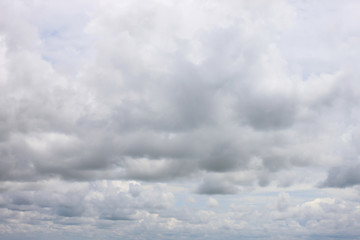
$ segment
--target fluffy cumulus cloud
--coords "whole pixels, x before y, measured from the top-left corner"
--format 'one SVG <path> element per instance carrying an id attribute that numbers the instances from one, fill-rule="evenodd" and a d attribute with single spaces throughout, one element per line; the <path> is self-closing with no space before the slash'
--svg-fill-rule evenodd
<path id="1" fill-rule="evenodd" d="M 355 0 L 337 1 L 293 1 L 287 0 L 257 1 L 190 1 L 131 1 L 101 0 L 50 1 L 0 0 L 0 239 L 7 239 L 100 239 L 223 239 L 245 239 L 254 237 L 268 239 L 312 239 L 359 238 L 359 187 L 360 111 L 358 106 L 360 91 L 358 63 L 360 36 L 359 2 Z"/>

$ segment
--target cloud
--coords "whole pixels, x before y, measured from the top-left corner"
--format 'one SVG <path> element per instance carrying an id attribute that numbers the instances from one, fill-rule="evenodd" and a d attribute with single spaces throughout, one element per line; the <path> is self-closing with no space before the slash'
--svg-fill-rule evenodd
<path id="1" fill-rule="evenodd" d="M 243 121 L 248 124 L 257 129 L 264 130 L 282 129 L 290 127 L 294 122 L 295 117 L 296 113 L 296 107 L 295 100 L 291 98 L 284 97 L 278 96 L 260 96 L 254 98 L 250 97 L 245 100 L 248 102 L 241 102 L 246 105 L 246 108 L 240 112 L 245 115 L 245 119 Z"/>
<path id="2" fill-rule="evenodd" d="M 55 229 L 70 229 L 76 233 L 80 225 L 87 233 L 87 239 L 102 235 L 108 228 L 115 233 L 109 239 L 138 234 L 138 238 L 148 238 L 149 231 L 169 234 L 172 230 L 185 238 L 212 238 L 228 236 L 237 239 L 247 237 L 235 235 L 240 231 L 255 237 L 255 232 L 274 232 L 288 227 L 298 234 L 316 234 L 338 222 L 329 213 L 338 214 L 343 205 L 348 209 L 342 216 L 347 223 L 358 218 L 355 204 L 348 199 L 340 200 L 334 196 L 317 196 L 312 190 L 320 186 L 322 191 L 356 190 L 360 181 L 358 176 L 359 136 L 359 72 L 358 68 L 359 22 L 357 11 L 360 3 L 350 0 L 340 4 L 335 1 L 324 2 L 266 1 L 152 1 L 76 0 L 70 4 L 60 1 L 23 1 L 9 2 L 0 0 L 0 103 L 0 216 L 5 225 L 0 226 L 0 235 L 8 231 L 14 233 L 34 231 L 51 233 Z M 240 204 L 252 190 L 262 199 L 253 206 Z M 312 193 L 307 199 L 290 192 L 304 188 Z M 242 210 L 233 214 L 225 209 L 232 204 Z M 356 225 L 340 226 L 339 231 L 355 229 Z M 203 195 L 218 195 L 215 199 Z M 311 216 L 319 222 L 311 222 Z"/>
<path id="3" fill-rule="evenodd" d="M 306 232 L 310 235 L 316 236 L 320 238 L 325 237 L 324 232 L 327 232 L 328 236 L 335 238 L 338 236 L 346 236 L 343 232 L 347 227 L 351 228 L 358 224 L 356 224 L 349 219 L 359 219 L 358 211 L 350 213 L 354 203 L 352 201 L 330 198 L 316 198 L 316 199 L 309 201 L 303 203 L 289 208 L 285 211 L 279 212 L 273 212 L 274 220 L 286 222 L 293 225 L 295 231 L 300 232 Z M 356 236 L 359 231 L 352 231 L 352 237 Z M 296 221 L 296 225 L 292 221 Z"/>
<path id="4" fill-rule="evenodd" d="M 207 177 L 206 177 L 198 188 L 196 193 L 205 194 L 235 194 L 238 190 L 236 186 L 232 183 L 220 177 L 214 176 L 209 176 Z"/>
<path id="5" fill-rule="evenodd" d="M 360 165 L 356 165 L 354 166 L 342 166 L 331 168 L 328 173 L 327 179 L 320 185 L 323 187 L 338 187 L 340 188 L 349 187 L 360 184 L 360 178 L 358 172 L 360 169 Z"/>
<path id="6" fill-rule="evenodd" d="M 290 200 L 290 195 L 286 193 L 280 193 L 278 196 L 277 203 L 277 207 L 278 211 L 282 211 L 286 210 L 289 206 Z"/>
<path id="7" fill-rule="evenodd" d="M 214 198 L 210 197 L 208 200 L 207 205 L 209 208 L 215 208 L 219 206 L 219 205 L 218 201 Z"/>
<path id="8" fill-rule="evenodd" d="M 91 18 L 76 27 L 85 30 L 90 35 L 99 37 L 94 46 L 97 52 L 94 59 L 78 70 L 76 77 L 72 78 L 57 71 L 56 64 L 46 60 L 45 56 L 53 54 L 49 52 L 41 53 L 10 48 L 12 32 L 5 30 L 6 36 L 3 40 L 3 57 L 8 80 L 3 84 L 16 98 L 12 102 L 10 95 L 5 93 L 3 98 L 13 111 L 12 115 L 4 112 L 5 119 L 16 119 L 7 130 L 8 140 L 3 143 L 3 179 L 28 180 L 46 179 L 54 176 L 74 180 L 113 179 L 140 179 L 149 181 L 187 177 L 204 170 L 208 172 L 226 172 L 245 168 L 250 158 L 256 156 L 265 159 L 283 159 L 277 154 L 272 153 L 277 143 L 264 143 L 262 139 L 272 138 L 271 130 L 276 131 L 289 128 L 296 122 L 298 99 L 292 95 L 291 84 L 278 63 L 281 59 L 272 43 L 276 38 L 276 33 L 287 27 L 280 21 L 256 24 L 257 18 L 246 20 L 246 11 L 265 11 L 269 19 L 280 14 L 289 17 L 292 8 L 281 2 L 276 3 L 284 12 L 266 11 L 262 5 L 237 3 L 221 5 L 223 9 L 214 16 L 209 12 L 216 11 L 218 4 L 204 6 L 199 3 L 188 6 L 184 4 L 166 4 L 155 1 L 155 5 L 135 3 L 123 6 L 112 1 L 113 9 L 100 4 L 96 12 L 90 5 Z M 22 17 L 22 22 L 33 29 L 35 38 L 42 41 L 45 50 L 51 42 L 44 38 L 44 32 L 59 28 L 59 19 L 44 25 L 37 17 L 32 25 L 28 23 L 31 16 Z M 6 149 L 16 149 L 15 162 L 28 166 L 25 171 L 11 166 L 12 158 L 6 155 Z M 75 25 L 57 33 L 57 37 L 65 35 L 70 39 L 85 38 L 74 34 Z M 197 19 L 190 24 L 183 15 L 189 9 L 199 13 Z M 270 168 L 281 169 L 283 164 L 273 163 Z M 243 15 L 232 9 L 238 4 Z M 54 6 L 42 6 L 52 12 Z M 138 12 L 131 11 L 132 7 L 140 7 Z M 52 59 L 61 65 L 62 59 Z M 243 30 L 248 28 L 253 29 L 245 34 Z M 273 29 L 273 31 L 265 31 L 261 33 L 261 29 Z M 43 7 L 29 5 L 37 10 Z M 64 21 L 63 25 L 68 26 L 70 22 Z M 76 21 L 75 15 L 68 13 Z M 271 63 L 277 72 L 270 68 Z M 127 21 L 130 16 L 134 21 Z"/>
<path id="9" fill-rule="evenodd" d="M 61 222 L 67 219 L 73 218 L 73 222 L 79 224 L 83 224 L 82 221 L 91 218 L 97 218 L 101 220 L 107 220 L 116 221 L 125 220 L 129 221 L 138 219 L 143 211 L 158 212 L 173 206 L 174 202 L 174 197 L 172 193 L 167 191 L 160 186 L 145 189 L 139 184 L 116 181 L 108 181 L 88 183 L 82 183 L 77 185 L 56 181 L 52 184 L 56 184 L 58 188 L 63 188 L 64 191 L 57 189 L 46 188 L 37 190 L 28 190 L 12 192 L 8 192 L 2 195 L 1 201 L 2 209 L 7 209 L 14 212 L 24 211 L 41 216 L 40 221 L 52 221 Z M 18 221 L 31 221 L 35 217 L 30 214 L 23 219 Z"/>
<path id="10" fill-rule="evenodd" d="M 3 122 L 1 129 L 2 180 L 33 181 L 55 177 L 71 180 L 122 179 L 135 179 L 149 181 L 164 181 L 194 176 L 199 173 L 225 173 L 248 170 L 251 159 L 257 158 L 262 161 L 262 172 L 276 172 L 298 166 L 311 166 L 319 164 L 313 159 L 328 159 L 332 154 L 335 165 L 341 162 L 342 154 L 334 154 L 332 147 L 337 144 L 329 140 L 346 131 L 346 125 L 337 126 L 337 132 L 331 131 L 339 121 L 348 121 L 346 111 L 356 108 L 352 103 L 356 97 L 354 76 L 350 69 L 338 69 L 304 78 L 296 73 L 288 71 L 289 64 L 283 54 L 283 45 L 278 45 L 277 38 L 288 33 L 295 16 L 296 7 L 283 2 L 255 4 L 229 2 L 225 4 L 178 4 L 155 1 L 151 4 L 131 3 L 123 5 L 109 0 L 111 7 L 95 2 L 86 7 L 82 1 L 77 1 L 73 10 L 64 14 L 78 24 L 71 25 L 68 18 L 62 22 L 50 14 L 34 17 L 26 13 L 17 20 L 22 27 L 15 31 L 9 25 L 14 20 L 4 21 L 1 42 L 1 73 L 4 77 L 2 81 L 1 118 Z M 78 51 L 97 52 L 92 58 L 79 60 L 76 75 L 60 69 L 73 54 L 57 58 L 50 48 L 56 39 Z M 57 6 L 63 10 L 63 4 L 44 5 L 20 3 L 20 9 L 10 4 L 5 7 L 18 15 L 28 9 L 53 11 Z M 260 185 L 267 186 L 275 175 L 257 174 Z M 15 36 L 29 35 L 33 37 L 21 41 Z M 45 34 L 53 29 L 58 31 L 53 37 Z M 189 11 L 197 12 L 196 17 L 186 17 Z M 36 49 L 36 42 L 41 42 L 42 52 Z M 261 12 L 265 14 L 248 16 L 249 12 Z M 77 41 L 87 43 L 82 51 Z M 320 165 L 329 166 L 328 160 L 321 160 Z M 80 7 L 85 7 L 89 15 L 84 14 Z M 46 24 L 41 19 L 50 20 Z"/>

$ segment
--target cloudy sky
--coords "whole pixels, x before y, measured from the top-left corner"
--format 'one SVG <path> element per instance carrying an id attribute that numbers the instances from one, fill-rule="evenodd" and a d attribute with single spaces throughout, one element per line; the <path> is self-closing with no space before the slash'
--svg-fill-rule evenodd
<path id="1" fill-rule="evenodd" d="M 360 0 L 183 0 L 0 0 L 0 238 L 4 240 L 53 240 L 189 239 L 360 239 L 360 15 Z"/>

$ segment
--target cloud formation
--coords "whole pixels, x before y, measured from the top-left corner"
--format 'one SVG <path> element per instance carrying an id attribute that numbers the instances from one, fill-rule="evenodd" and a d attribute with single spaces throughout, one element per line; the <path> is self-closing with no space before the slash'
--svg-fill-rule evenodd
<path id="1" fill-rule="evenodd" d="M 256 232 L 267 230 L 271 236 L 277 231 L 284 234 L 283 226 L 291 227 L 294 233 L 310 236 L 324 232 L 338 221 L 332 215 L 341 214 L 344 222 L 328 234 L 339 235 L 350 232 L 357 237 L 356 224 L 345 225 L 358 217 L 355 196 L 358 192 L 360 113 L 358 104 L 360 93 L 358 62 L 359 22 L 357 1 L 296 2 L 283 0 L 269 1 L 152 1 L 76 0 L 71 3 L 60 1 L 0 1 L 0 215 L 3 223 L 0 232 L 9 239 L 21 232 L 43 232 L 42 223 L 50 225 L 48 233 L 54 240 L 66 225 L 76 235 L 78 225 L 90 232 L 78 238 L 94 239 L 105 229 L 112 229 L 106 239 L 137 235 L 144 240 L 150 231 L 165 233 L 173 229 L 177 235 L 187 231 L 195 236 L 208 233 L 207 239 L 220 237 L 227 228 L 229 238 L 239 238 L 238 231 L 246 232 L 247 236 L 257 236 Z M 277 199 L 268 197 L 275 204 L 264 206 L 260 201 L 248 208 L 232 199 L 245 194 L 260 194 L 264 203 L 268 200 L 262 191 L 280 193 Z M 300 189 L 312 192 L 311 198 L 293 196 Z M 352 197 L 339 198 L 336 191 L 351 191 Z M 325 196 L 315 196 L 314 189 L 320 186 Z M 242 210 L 231 215 L 229 208 Z M 183 199 L 194 199 L 186 204 Z M 197 238 L 183 235 L 184 239 Z"/>
<path id="2" fill-rule="evenodd" d="M 48 24 L 35 24 L 38 20 L 26 15 L 19 20 L 26 28 L 18 29 L 19 33 L 6 30 L 10 21 L 5 21 L 2 37 L 3 109 L 2 180 L 31 181 L 59 177 L 65 180 L 132 179 L 158 181 L 187 177 L 199 173 L 247 171 L 252 158 L 260 159 L 259 171 L 272 172 L 299 166 L 312 166 L 318 164 L 312 159 L 325 159 L 319 164 L 327 166 L 327 157 L 332 156 L 334 162 L 340 163 L 342 156 L 331 150 L 333 143 L 325 138 L 338 135 L 328 130 L 346 118 L 345 113 L 333 118 L 334 113 L 350 101 L 348 94 L 354 82 L 348 70 L 338 69 L 304 79 L 287 70 L 289 64 L 281 55 L 282 47 L 277 45 L 278 38 L 286 33 L 296 15 L 296 8 L 282 1 L 273 3 L 251 4 L 243 2 L 213 3 L 163 3 L 159 1 L 145 4 L 138 2 L 122 4 L 111 1 L 107 4 L 95 3 L 87 7 L 89 14 L 80 24 L 64 30 L 58 25 L 70 23 L 55 18 Z M 91 56 L 86 63 L 76 69 L 76 76 L 72 75 L 72 69 L 66 70 L 64 60 L 58 59 L 48 60 L 47 55 L 56 56 L 47 50 L 50 28 L 53 32 L 51 38 L 67 34 L 69 39 L 81 41 L 87 37 L 90 43 L 81 50 L 76 44 L 68 46 Z M 26 12 L 33 7 L 35 12 L 43 8 L 51 11 L 54 6 L 23 3 L 21 9 Z M 29 35 L 26 29 L 30 29 L 34 36 L 25 42 L 17 42 L 16 34 Z M 9 10 L 18 14 L 19 8 L 10 4 L 5 4 Z M 36 49 L 36 42 L 41 42 L 42 52 Z M 196 17 L 187 16 L 191 11 L 196 12 Z M 75 29 L 84 31 L 82 35 L 74 33 Z M 74 16 L 83 11 L 74 9 Z M 344 131 L 343 126 L 339 126 L 338 131 Z M 283 18 L 289 19 L 289 23 L 284 23 Z M 16 168 L 18 164 L 27 168 Z M 255 15 L 251 12 L 265 13 Z M 85 3 L 78 1 L 79 6 Z"/>

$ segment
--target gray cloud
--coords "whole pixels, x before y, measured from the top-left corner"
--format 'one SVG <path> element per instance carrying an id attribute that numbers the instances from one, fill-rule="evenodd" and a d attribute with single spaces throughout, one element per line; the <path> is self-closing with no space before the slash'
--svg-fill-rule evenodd
<path id="1" fill-rule="evenodd" d="M 86 25 L 80 24 L 77 28 L 85 28 L 90 35 L 101 36 L 94 46 L 98 54 L 82 68 L 74 79 L 60 72 L 39 53 L 24 51 L 19 48 L 8 48 L 11 38 L 3 39 L 5 65 L 3 65 L 8 80 L 2 84 L 16 97 L 12 101 L 10 95 L 4 92 L 4 102 L 14 111 L 10 112 L 3 111 L 4 119 L 12 124 L 4 128 L 2 180 L 32 181 L 56 177 L 70 180 L 121 179 L 163 180 L 191 176 L 198 171 L 215 172 L 227 172 L 246 168 L 250 158 L 257 157 L 264 159 L 263 167 L 276 171 L 297 164 L 273 150 L 282 146 L 264 139 L 272 140 L 274 132 L 296 126 L 299 101 L 297 96 L 293 94 L 295 86 L 286 74 L 277 74 L 285 70 L 276 64 L 279 58 L 271 45 L 280 30 L 287 27 L 280 22 L 257 24 L 255 19 L 244 25 L 243 15 L 233 12 L 231 3 L 225 8 L 229 13 L 229 22 L 224 21 L 222 12 L 214 19 L 205 11 L 198 22 L 191 23 L 192 28 L 186 28 L 187 22 L 172 16 L 181 15 L 184 9 L 157 3 L 159 9 L 145 4 L 138 13 L 122 11 L 112 19 L 107 13 L 108 9 L 99 9 Z M 41 34 L 60 25 L 55 22 L 50 25 L 30 25 L 35 31 L 35 38 L 40 40 L 45 37 Z M 139 19 L 146 15 L 149 26 L 134 22 L 127 21 L 129 16 Z M 247 35 L 242 31 L 246 26 L 274 31 L 256 31 Z M 257 11 L 260 6 L 249 5 L 242 7 Z M 193 9 L 202 8 L 201 4 L 194 4 Z M 23 24 L 29 24 L 27 18 L 22 18 Z M 170 17 L 167 6 L 174 12 Z M 70 34 L 69 38 L 84 37 Z M 5 29 L 7 35 L 16 34 Z M 114 50 L 108 46 L 120 46 Z M 16 168 L 18 164 L 27 168 Z M 278 14 L 270 11 L 269 16 Z M 159 19 L 167 19 L 166 24 Z M 284 134 L 280 138 L 289 138 Z M 67 29 L 73 34 L 74 29 Z"/>
<path id="2" fill-rule="evenodd" d="M 234 3 L 224 4 L 226 14 L 220 11 L 214 19 L 209 9 L 200 13 L 198 21 L 189 23 L 181 17 L 186 8 L 156 3 L 158 9 L 150 5 L 143 5 L 139 12 L 116 10 L 120 12 L 113 16 L 104 5 L 96 11 L 89 5 L 90 14 L 87 21 L 60 32 L 70 39 L 81 39 L 92 36 L 99 37 L 94 45 L 87 45 L 90 51 L 96 50 L 97 54 L 80 69 L 75 77 L 61 71 L 43 56 L 52 52 L 40 53 L 29 48 L 44 38 L 43 33 L 62 24 L 55 21 L 48 25 L 41 23 L 39 19 L 30 22 L 31 16 L 25 15 L 18 20 L 24 25 L 23 32 L 12 32 L 7 20 L 3 25 L 1 72 L 4 76 L 1 103 L 1 180 L 32 181 L 57 177 L 70 180 L 119 179 L 139 179 L 149 181 L 162 181 L 193 176 L 200 172 L 220 172 L 224 173 L 247 169 L 249 161 L 254 158 L 261 158 L 263 171 L 276 172 L 296 166 L 318 165 L 313 159 L 323 159 L 332 154 L 334 143 L 327 141 L 325 136 L 333 138 L 346 131 L 346 126 L 340 126 L 337 133 L 329 131 L 339 121 L 351 121 L 345 112 L 355 108 L 349 103 L 356 99 L 354 76 L 349 69 L 312 76 L 306 79 L 288 71 L 286 60 L 281 55 L 281 45 L 276 45 L 277 37 L 287 30 L 288 25 L 279 20 L 257 23 L 257 17 L 246 19 L 246 11 L 264 11 L 266 20 L 277 16 L 292 18 L 292 7 L 278 1 L 279 12 L 256 5 L 240 5 L 242 10 L 238 14 L 233 11 Z M 34 36 L 24 42 L 16 40 L 18 35 L 26 35 L 31 28 Z M 271 182 L 271 177 L 258 176 L 260 185 L 265 186 Z M 74 27 L 85 31 L 88 35 L 76 35 Z M 202 4 L 194 4 L 191 8 L 195 11 L 203 8 Z M 9 4 L 8 9 L 19 14 L 18 9 Z M 48 39 L 42 43 L 47 50 Z M 127 21 L 128 17 L 135 18 L 134 22 Z M 142 17 L 147 19 L 146 24 L 141 21 Z M 61 65 L 61 59 L 53 58 Z M 306 149 L 311 145 L 311 153 Z M 341 115 L 335 115 L 341 109 Z M 79 47 L 75 42 L 73 48 Z M 248 32 L 244 29 L 255 29 Z"/>
<path id="3" fill-rule="evenodd" d="M 208 176 L 210 177 L 206 177 L 198 188 L 196 193 L 203 194 L 211 194 L 209 195 L 218 194 L 234 194 L 238 191 L 237 187 L 226 179 L 224 179 L 220 177 L 212 176 Z"/>
<path id="4" fill-rule="evenodd" d="M 290 127 L 294 123 L 296 115 L 296 100 L 291 97 L 284 97 L 276 95 L 270 96 L 247 97 L 246 99 L 242 100 L 240 104 L 242 104 L 244 109 L 238 113 L 240 119 L 245 118 L 241 120 L 250 125 L 256 129 L 265 130 L 273 130 L 282 129 Z"/>
<path id="5" fill-rule="evenodd" d="M 320 186 L 325 187 L 338 187 L 340 188 L 349 187 L 360 184 L 360 177 L 359 175 L 360 165 L 355 165 L 353 166 L 342 166 L 334 167 L 329 170 L 328 175 L 326 179 Z"/>

